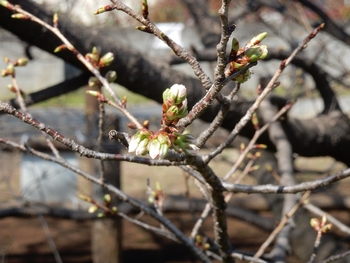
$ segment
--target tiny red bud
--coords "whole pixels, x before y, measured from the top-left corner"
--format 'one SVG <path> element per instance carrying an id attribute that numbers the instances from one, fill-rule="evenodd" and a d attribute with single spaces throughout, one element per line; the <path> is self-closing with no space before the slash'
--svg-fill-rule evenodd
<path id="1" fill-rule="evenodd" d="M 56 53 L 62 50 L 67 48 L 66 44 L 63 44 L 55 48 L 54 53 Z"/>
<path id="2" fill-rule="evenodd" d="M 115 8 L 115 7 L 111 5 L 107 5 L 105 6 L 104 6 L 96 10 L 93 14 L 95 15 L 100 14 L 105 12 L 114 10 Z"/>

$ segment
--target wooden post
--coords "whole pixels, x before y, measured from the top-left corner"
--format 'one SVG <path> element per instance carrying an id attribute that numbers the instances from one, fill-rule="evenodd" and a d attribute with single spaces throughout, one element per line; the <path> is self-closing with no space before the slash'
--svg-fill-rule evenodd
<path id="1" fill-rule="evenodd" d="M 105 218 L 94 221 L 92 228 L 92 258 L 94 263 L 117 263 L 121 262 L 121 244 L 122 238 L 121 225 L 122 223 L 120 218 Z M 92 140 L 96 141 L 96 149 L 100 148 L 97 146 L 98 126 L 98 104 L 96 99 L 88 94 L 86 101 L 87 129 L 91 139 Z M 113 161 L 103 161 L 104 169 L 104 177 L 105 181 L 114 185 L 119 188 L 120 186 L 120 167 L 119 162 Z M 102 150 L 111 153 L 118 153 L 119 149 L 114 142 L 110 142 L 108 138 L 108 134 L 105 134 L 103 141 Z M 99 201 L 103 201 L 103 196 L 108 193 L 103 188 L 96 186 L 93 186 L 94 198 Z M 96 176 L 100 176 L 99 172 L 95 171 L 100 171 L 99 166 L 102 165 L 95 160 L 91 160 Z M 119 130 L 118 118 L 108 130 L 114 129 Z M 116 197 L 112 195 L 112 205 L 117 205 Z"/>

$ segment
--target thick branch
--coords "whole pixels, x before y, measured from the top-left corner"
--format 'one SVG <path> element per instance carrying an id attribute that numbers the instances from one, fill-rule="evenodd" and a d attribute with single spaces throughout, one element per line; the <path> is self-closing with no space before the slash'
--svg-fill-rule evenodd
<path id="1" fill-rule="evenodd" d="M 78 50 L 84 53 L 90 52 L 93 46 L 97 46 L 104 53 L 111 51 L 115 56 L 115 61 L 107 70 L 117 70 L 118 77 L 117 82 L 135 92 L 161 103 L 161 95 L 165 88 L 169 87 L 175 83 L 180 83 L 186 85 L 188 92 L 188 103 L 191 108 L 205 93 L 200 81 L 172 69 L 149 60 L 140 53 L 120 45 L 111 37 L 100 31 L 75 25 L 62 16 L 59 26 L 62 31 Z M 348 150 L 350 146 L 350 124 L 348 118 L 344 115 L 338 113 L 333 115 L 323 116 L 307 121 L 288 118 L 282 123 L 289 140 L 293 146 L 293 151 L 303 156 L 331 156 L 340 161 L 350 165 L 350 154 Z M 51 53 L 60 43 L 55 36 L 30 21 L 11 19 L 11 12 L 0 6 L 0 25 L 17 35 L 23 40 Z M 232 130 L 252 103 L 237 101 L 228 114 L 222 125 L 225 129 Z M 25 9 L 37 15 L 50 23 L 52 19 L 51 14 L 38 5 L 34 5 L 31 1 L 16 0 L 12 3 L 19 4 Z M 83 67 L 72 54 L 66 51 L 54 54 L 68 62 L 85 71 Z M 200 117 L 205 121 L 211 122 L 219 110 L 220 105 L 216 102 Z M 240 134 L 249 138 L 253 135 L 255 130 L 249 123 Z M 267 136 L 262 136 L 259 141 L 273 147 L 273 145 Z"/>

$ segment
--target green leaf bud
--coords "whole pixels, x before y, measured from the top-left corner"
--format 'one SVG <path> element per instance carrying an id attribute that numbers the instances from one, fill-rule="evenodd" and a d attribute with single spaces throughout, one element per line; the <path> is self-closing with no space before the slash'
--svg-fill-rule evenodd
<path id="1" fill-rule="evenodd" d="M 117 78 L 117 73 L 114 71 L 108 71 L 105 76 L 105 77 L 109 83 L 113 83 Z"/>
<path id="2" fill-rule="evenodd" d="M 99 62 L 99 66 L 101 67 L 105 67 L 110 65 L 113 62 L 114 58 L 114 54 L 110 52 L 107 53 L 103 56 L 101 58 Z"/>

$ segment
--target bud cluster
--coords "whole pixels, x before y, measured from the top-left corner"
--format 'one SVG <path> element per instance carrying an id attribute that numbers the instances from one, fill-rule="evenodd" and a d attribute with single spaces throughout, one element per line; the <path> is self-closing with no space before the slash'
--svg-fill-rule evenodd
<path id="1" fill-rule="evenodd" d="M 146 128 L 141 129 L 131 138 L 128 151 L 137 155 L 144 155 L 149 154 L 152 159 L 163 159 L 167 154 L 169 149 L 171 148 L 180 153 L 193 156 L 197 153 L 198 149 L 195 138 L 189 134 L 182 134 L 175 128 L 175 124 L 183 117 L 187 116 L 188 112 L 187 108 L 186 89 L 184 85 L 175 84 L 170 89 L 166 89 L 163 93 L 162 115 L 161 128 L 158 132 L 154 133 Z"/>
<path id="2" fill-rule="evenodd" d="M 225 72 L 225 76 L 227 77 L 233 74 L 245 66 L 250 63 L 257 62 L 258 60 L 262 60 L 266 58 L 268 53 L 267 46 L 260 44 L 262 40 L 266 37 L 267 33 L 265 32 L 258 35 L 253 38 L 243 47 L 239 49 L 239 43 L 237 39 L 233 37 L 231 51 L 229 59 L 230 61 L 229 66 Z M 240 83 L 246 82 L 250 77 L 252 73 L 249 69 L 243 74 L 232 79 Z"/>
<path id="3" fill-rule="evenodd" d="M 178 120 L 188 115 L 187 105 L 187 101 L 186 97 L 187 95 L 185 85 L 175 84 L 170 88 L 166 89 L 163 93 L 163 97 L 162 112 L 163 110 L 162 119 L 162 124 L 169 126 L 178 122 Z"/>
<path id="4" fill-rule="evenodd" d="M 8 57 L 4 57 L 3 60 L 7 63 L 7 67 L 6 68 L 1 70 L 1 75 L 2 77 L 9 76 L 15 77 L 15 67 L 24 66 L 27 64 L 28 60 L 27 58 L 19 58 L 17 59 L 13 62 L 12 63 Z"/>
<path id="5" fill-rule="evenodd" d="M 98 51 L 96 47 L 93 47 L 92 52 L 85 55 L 85 57 L 95 68 L 99 69 L 103 67 L 109 66 L 113 61 L 114 60 L 114 56 L 113 53 L 109 52 L 104 55 L 101 58 Z"/>
<path id="6" fill-rule="evenodd" d="M 310 223 L 310 224 L 316 232 L 326 233 L 330 231 L 332 227 L 332 224 L 330 223 L 327 224 L 327 217 L 325 213 L 322 217 L 321 222 L 319 219 L 315 218 L 311 218 Z"/>

